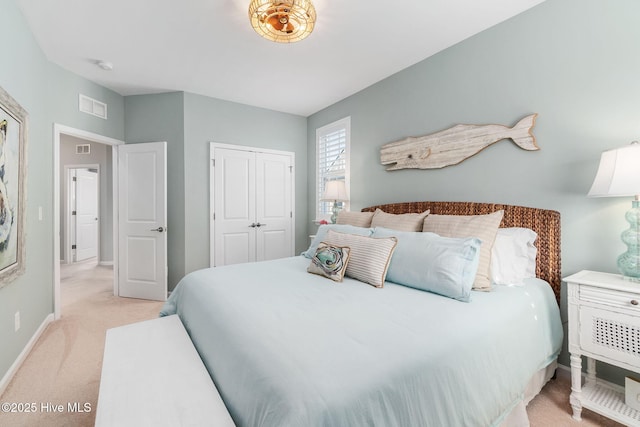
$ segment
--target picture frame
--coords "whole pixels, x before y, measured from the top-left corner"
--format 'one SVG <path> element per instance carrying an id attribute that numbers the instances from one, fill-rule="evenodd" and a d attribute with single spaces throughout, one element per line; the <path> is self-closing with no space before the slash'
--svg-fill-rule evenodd
<path id="1" fill-rule="evenodd" d="M 26 192 L 26 149 L 28 138 L 28 112 L 0 86 L 0 288 L 10 283 L 23 273 L 25 269 L 25 229 L 26 221 L 25 214 Z"/>

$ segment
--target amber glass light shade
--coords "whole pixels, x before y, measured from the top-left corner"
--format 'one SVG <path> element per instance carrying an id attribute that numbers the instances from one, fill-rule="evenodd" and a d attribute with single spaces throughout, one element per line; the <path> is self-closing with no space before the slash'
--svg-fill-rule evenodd
<path id="1" fill-rule="evenodd" d="M 280 43 L 290 43 L 299 41 L 307 37 L 313 30 L 316 19 L 316 12 L 311 0 L 286 0 L 282 1 L 272 0 L 252 0 L 249 6 L 248 12 L 252 27 L 260 35 L 269 40 Z"/>

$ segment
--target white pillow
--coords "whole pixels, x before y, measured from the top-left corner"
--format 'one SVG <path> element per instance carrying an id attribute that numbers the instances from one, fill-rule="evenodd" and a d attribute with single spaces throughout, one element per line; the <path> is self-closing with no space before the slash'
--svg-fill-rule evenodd
<path id="1" fill-rule="evenodd" d="M 499 229 L 492 249 L 491 264 L 491 279 L 493 283 L 499 285 L 522 286 L 525 278 L 536 278 L 536 261 L 537 249 L 534 244 L 537 238 L 537 234 L 532 229 L 515 227 L 513 228 L 503 228 Z"/>

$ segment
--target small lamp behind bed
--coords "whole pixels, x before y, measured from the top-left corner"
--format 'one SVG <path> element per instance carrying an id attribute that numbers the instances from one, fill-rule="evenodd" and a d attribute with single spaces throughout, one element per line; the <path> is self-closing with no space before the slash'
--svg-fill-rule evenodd
<path id="1" fill-rule="evenodd" d="M 601 156 L 599 167 L 594 181 L 588 195 L 594 197 L 634 196 L 635 198 L 632 202 L 632 207 L 626 214 L 626 219 L 631 226 L 621 234 L 622 241 L 627 245 L 627 251 L 618 257 L 617 265 L 624 278 L 636 282 L 640 281 L 640 143 L 634 141 L 628 146 L 603 152 Z"/>
<path id="2" fill-rule="evenodd" d="M 326 182 L 325 190 L 321 201 L 332 201 L 332 211 L 331 222 L 336 223 L 338 212 L 340 211 L 340 207 L 338 207 L 338 202 L 348 201 L 348 198 L 346 188 L 345 181 L 339 180 L 335 180 Z"/>

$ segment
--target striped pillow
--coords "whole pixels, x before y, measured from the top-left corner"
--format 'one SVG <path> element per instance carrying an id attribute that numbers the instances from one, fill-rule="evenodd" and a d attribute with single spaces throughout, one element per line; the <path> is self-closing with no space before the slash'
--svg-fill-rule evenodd
<path id="1" fill-rule="evenodd" d="M 393 214 L 387 213 L 379 209 L 376 209 L 371 222 L 371 228 L 380 227 L 401 231 L 412 231 L 414 232 L 421 231 L 423 226 L 423 221 L 430 211 L 428 210 L 421 213 Z"/>
<path id="2" fill-rule="evenodd" d="M 372 218 L 374 214 L 373 212 L 352 212 L 343 210 L 339 212 L 337 217 L 336 224 L 347 224 L 359 227 L 369 228 L 371 225 Z"/>
<path id="3" fill-rule="evenodd" d="M 397 240 L 395 237 L 381 238 L 375 238 L 350 234 L 341 233 L 329 230 L 324 240 L 325 243 L 334 246 L 349 247 L 351 251 L 346 271 L 346 275 L 355 279 L 372 285 L 379 288 L 383 286 L 391 258 L 397 244 Z"/>
<path id="4" fill-rule="evenodd" d="M 479 238 L 482 242 L 480 249 L 480 259 L 478 269 L 474 283 L 473 289 L 487 291 L 491 289 L 490 270 L 491 255 L 492 249 L 504 212 L 502 209 L 491 214 L 485 215 L 430 215 L 425 218 L 423 227 L 423 231 L 428 232 L 432 232 L 444 237 L 456 237 L 460 238 L 471 237 Z"/>

